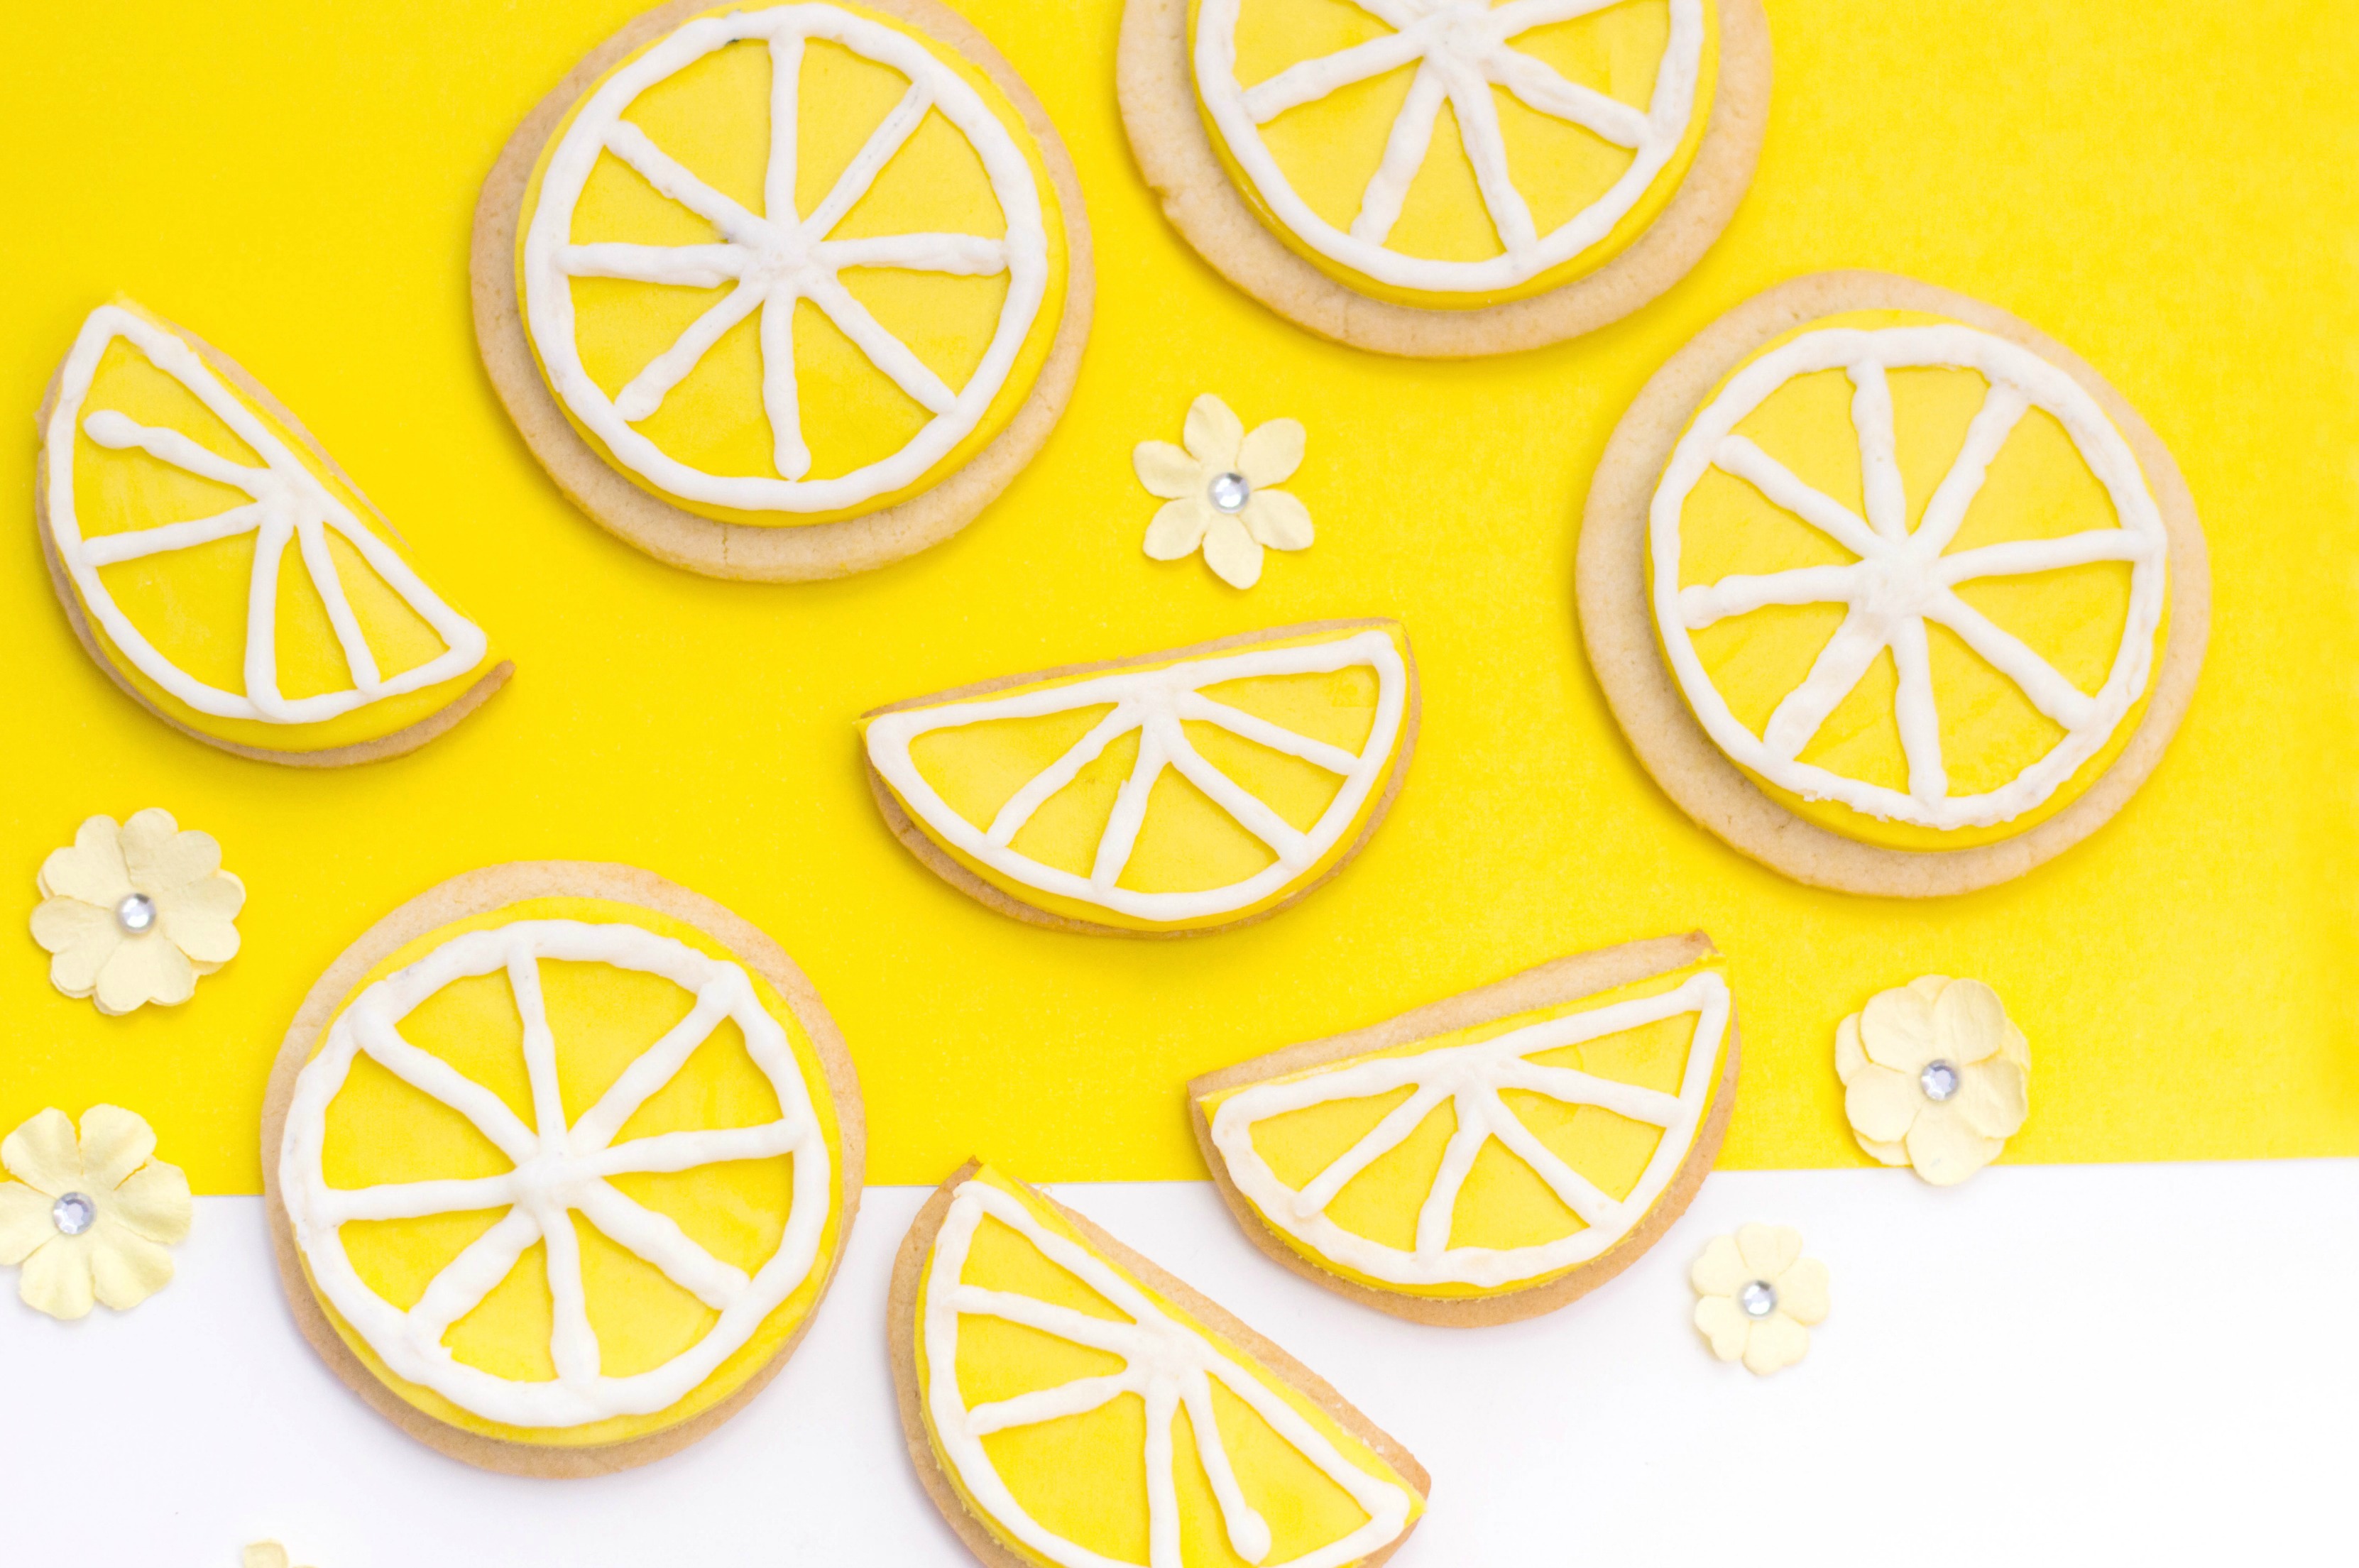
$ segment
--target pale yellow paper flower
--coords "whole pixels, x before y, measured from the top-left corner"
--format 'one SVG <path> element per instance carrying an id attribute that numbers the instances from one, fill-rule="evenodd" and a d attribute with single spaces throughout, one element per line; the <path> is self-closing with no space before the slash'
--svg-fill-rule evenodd
<path id="1" fill-rule="evenodd" d="M 175 1269 L 168 1247 L 187 1237 L 193 1215 L 190 1185 L 179 1168 L 154 1159 L 156 1137 L 145 1119 L 120 1107 L 101 1105 L 85 1112 L 77 1138 L 73 1122 L 58 1108 L 43 1110 L 0 1141 L 0 1162 L 16 1181 L 0 1183 L 0 1265 L 20 1265 L 19 1295 L 27 1304 L 57 1319 L 80 1319 L 96 1301 L 125 1312 L 170 1282 Z"/>
<path id="2" fill-rule="evenodd" d="M 1183 427 L 1184 449 L 1158 441 L 1141 441 L 1134 451 L 1134 466 L 1141 483 L 1154 495 L 1167 498 L 1145 534 L 1145 552 L 1156 560 L 1177 560 L 1201 549 L 1205 561 L 1219 577 L 1236 588 L 1250 588 L 1259 580 L 1264 548 L 1299 551 L 1313 543 L 1313 524 L 1300 499 L 1275 487 L 1292 475 L 1302 462 L 1306 439 L 1303 425 L 1290 418 L 1273 420 L 1246 432 L 1238 416 L 1218 397 L 1206 393 L 1193 400 Z"/>
<path id="3" fill-rule="evenodd" d="M 1836 1066 L 1845 1090 L 1845 1111 L 1857 1140 L 1869 1155 L 1888 1165 L 1910 1165 L 1928 1182 L 1945 1185 L 1962 1181 L 1995 1160 L 2027 1116 L 2029 1059 L 2027 1037 L 2009 1020 L 1996 994 L 1982 982 L 1930 975 L 1875 996 L 1861 1013 L 1849 1016 L 1837 1027 Z"/>
<path id="4" fill-rule="evenodd" d="M 275 1540 L 250 1544 L 245 1548 L 242 1557 L 242 1568 L 290 1568 L 291 1559 L 286 1548 Z"/>
<path id="5" fill-rule="evenodd" d="M 70 997 L 92 997 L 102 1013 L 119 1016 L 149 1002 L 175 1006 L 191 996 L 197 976 L 219 969 L 238 952 L 240 938 L 234 922 L 246 894 L 241 879 L 221 869 L 220 845 L 206 833 L 179 831 L 170 812 L 152 808 L 136 812 L 120 828 L 110 816 L 93 816 L 82 823 L 72 846 L 49 855 L 37 881 L 45 899 L 31 915 L 32 935 L 51 954 L 51 984 Z"/>
<path id="6" fill-rule="evenodd" d="M 1810 1347 L 1809 1327 L 1821 1322 L 1830 1309 L 1829 1275 L 1823 1262 L 1801 1257 L 1802 1238 L 1793 1228 L 1756 1224 L 1744 1225 L 1734 1235 L 1714 1237 L 1690 1268 L 1690 1281 L 1699 1297 L 1692 1320 L 1722 1361 L 1742 1360 L 1749 1371 L 1764 1377 L 1801 1360 Z"/>

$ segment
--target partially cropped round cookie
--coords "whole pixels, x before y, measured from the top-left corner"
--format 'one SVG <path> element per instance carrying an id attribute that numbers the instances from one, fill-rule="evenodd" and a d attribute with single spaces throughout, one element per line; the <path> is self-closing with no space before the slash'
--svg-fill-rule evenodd
<path id="1" fill-rule="evenodd" d="M 1608 701 L 1648 769 L 1687 813 L 1744 852 L 1802 881 L 1855 892 L 1917 897 L 1962 892 L 2015 877 L 2093 833 L 2121 808 L 2158 763 L 2190 698 L 2207 637 L 2210 574 L 2192 499 L 2167 449 L 2116 390 L 2068 351 L 2003 311 L 1951 291 L 1886 274 L 1837 273 L 1796 279 L 1747 301 L 1704 331 L 1650 379 L 1611 438 L 1587 503 L 1578 565 L 1583 633 Z"/>
<path id="2" fill-rule="evenodd" d="M 1087 223 L 1069 156 L 1035 97 L 980 32 L 934 0 L 716 7 L 684 0 L 646 13 L 595 51 L 525 119 L 488 179 L 477 209 L 472 267 L 478 342 L 494 383 L 528 444 L 571 499 L 601 525 L 661 560 L 715 576 L 778 581 L 832 577 L 879 566 L 940 541 L 973 519 L 1038 452 L 1069 398 L 1089 324 L 1092 286 Z"/>
<path id="3" fill-rule="evenodd" d="M 1118 92 L 1133 153 L 1181 235 L 1233 282 L 1295 322 L 1355 346 L 1407 355 L 1470 355 L 1527 348 L 1582 334 L 1634 311 L 1688 273 L 1725 226 L 1752 179 L 1767 122 L 1771 69 L 1767 25 L 1755 0 L 1126 0 L 1120 43 Z"/>

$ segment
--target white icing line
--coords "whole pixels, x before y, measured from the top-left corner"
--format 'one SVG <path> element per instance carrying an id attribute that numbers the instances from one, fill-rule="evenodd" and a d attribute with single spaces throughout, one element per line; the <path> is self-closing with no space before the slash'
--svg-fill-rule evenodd
<path id="1" fill-rule="evenodd" d="M 1656 619 L 1673 673 L 1707 733 L 1739 765 L 1806 798 L 1835 800 L 1873 817 L 1947 830 L 2008 822 L 2048 799 L 2109 740 L 2146 690 L 2167 594 L 2168 533 L 2133 452 L 2093 399 L 2065 372 L 2028 350 L 1977 330 L 1952 324 L 1868 330 L 1835 327 L 1806 332 L 1742 367 L 1698 414 L 1672 454 L 1652 500 L 1649 520 Z M 2084 693 L 2036 652 L 1956 597 L 1952 585 L 1982 576 L 2034 574 L 2109 559 L 2131 562 L 2131 593 L 2123 638 L 2101 690 Z M 2068 733 L 2014 779 L 1983 794 L 1950 795 L 1923 628 L 1928 620 L 1948 626 Z M 2120 527 L 1945 554 L 2006 441 L 2033 407 L 2056 419 L 2108 495 Z M 1835 539 L 1859 561 L 1680 586 L 1680 513 L 1696 483 L 1713 466 L 1752 484 L 1767 499 Z M 1703 668 L 1689 632 L 1767 604 L 1842 603 L 1848 614 L 1799 686 L 1782 700 L 1759 737 L 1737 721 Z M 1873 526 L 1798 478 L 1733 429 L 1791 377 L 1838 367 L 1849 374 Z M 1990 387 L 1914 533 L 1894 530 L 1906 516 L 1892 452 L 1887 370 L 1925 365 L 1974 369 Z M 1900 678 L 1894 708 L 1910 772 L 1906 792 L 1798 761 L 1799 754 L 1887 646 Z"/>
<path id="2" fill-rule="evenodd" d="M 1537 1279 L 1595 1258 L 1629 1234 L 1659 1198 L 1695 1141 L 1712 1090 L 1714 1066 L 1731 1013 L 1727 986 L 1719 974 L 1702 971 L 1661 995 L 1625 1000 L 1522 1027 L 1485 1041 L 1341 1064 L 1248 1086 L 1223 1102 L 1212 1120 L 1212 1142 L 1232 1181 L 1265 1219 L 1319 1255 L 1369 1279 L 1403 1286 L 1465 1285 L 1491 1289 Z M 1485 1140 L 1496 1136 L 1584 1220 L 1587 1227 L 1553 1242 L 1514 1248 L 1452 1247 L 1450 1234 L 1458 1192 Z M 1537 1093 L 1568 1105 L 1593 1105 L 1664 1127 L 1663 1134 L 1630 1193 L 1617 1202 L 1562 1165 L 1497 1096 L 1502 1087 Z M 1420 1205 L 1414 1250 L 1402 1250 L 1344 1229 L 1325 1212 L 1345 1185 L 1407 1138 L 1447 1099 L 1458 1121 L 1432 1186 Z M 1413 1085 L 1413 1095 L 1299 1190 L 1281 1181 L 1254 1144 L 1253 1128 L 1265 1120 L 1322 1103 L 1382 1096 Z M 1530 1062 L 1527 1058 L 1688 1013 L 1695 1016 L 1676 1097 Z"/>
<path id="3" fill-rule="evenodd" d="M 957 1188 L 937 1236 L 928 1269 L 923 1333 L 927 1364 L 926 1411 L 945 1462 L 995 1529 L 1063 1568 L 1136 1568 L 1059 1536 L 1022 1508 L 981 1442 L 987 1433 L 1081 1412 L 1128 1391 L 1142 1394 L 1147 1415 L 1144 1458 L 1149 1506 L 1149 1568 L 1181 1568 L 1172 1417 L 1185 1405 L 1198 1457 L 1212 1486 L 1229 1540 L 1240 1556 L 1265 1568 L 1344 1568 L 1396 1540 L 1406 1528 L 1412 1499 L 1405 1490 L 1354 1465 L 1295 1408 L 1197 1332 L 1162 1311 L 1136 1284 L 1091 1251 L 1043 1225 L 1017 1199 L 986 1183 L 970 1180 Z M 1212 1410 L 1210 1385 L 1216 1379 L 1370 1516 L 1345 1537 L 1281 1563 L 1269 1563 L 1270 1527 L 1242 1496 Z M 959 1388 L 956 1366 L 961 1315 L 996 1316 L 1121 1356 L 1125 1370 L 969 1409 Z M 961 1281 L 976 1229 L 986 1215 L 1006 1225 L 1130 1319 L 1125 1323 Z"/>
<path id="4" fill-rule="evenodd" d="M 636 926 L 538 920 L 462 934 L 362 991 L 335 1020 L 323 1047 L 298 1077 L 279 1155 L 280 1191 L 296 1239 L 319 1291 L 397 1376 L 429 1388 L 485 1419 L 527 1429 L 562 1428 L 669 1409 L 703 1382 L 811 1275 L 832 1203 L 833 1164 L 786 1030 L 759 1002 L 743 969 Z M 361 1052 L 471 1119 L 517 1167 L 501 1178 L 342 1189 L 328 1186 L 323 1161 L 327 1111 Z M 543 961 L 602 963 L 668 978 L 698 996 L 689 1017 L 652 1045 L 570 1130 L 563 1122 L 556 1048 L 540 1005 L 538 966 Z M 697 1246 L 674 1222 L 631 1201 L 604 1180 L 622 1171 L 673 1171 L 791 1154 L 792 1202 L 777 1249 L 751 1278 Z M 663 1365 L 625 1377 L 604 1375 L 582 1283 L 574 1211 L 721 1314 L 698 1343 Z M 396 1026 L 413 1008 L 457 979 L 495 973 L 507 975 L 524 1023 L 525 1057 L 541 1127 L 530 1130 L 495 1094 L 400 1038 Z M 749 1055 L 779 1100 L 781 1119 L 756 1127 L 675 1132 L 612 1144 L 613 1134 L 674 1074 L 723 1016 L 738 1024 Z M 514 1382 L 457 1361 L 442 1335 L 506 1278 L 536 1239 L 544 1242 L 552 1303 L 554 1381 Z M 407 1312 L 363 1283 L 345 1249 L 340 1227 L 350 1219 L 463 1212 L 511 1203 L 508 1214 L 442 1270 Z"/>
<path id="5" fill-rule="evenodd" d="M 384 539 L 352 513 L 176 333 L 111 304 L 92 311 L 60 372 L 57 398 L 42 438 L 49 453 L 47 511 L 52 541 L 86 611 L 137 671 L 188 707 L 208 716 L 288 724 L 320 723 L 380 700 L 432 686 L 474 669 L 488 650 L 484 634 L 439 597 Z M 198 679 L 163 655 L 120 608 L 98 569 L 247 532 L 257 532 L 248 593 L 243 692 L 229 691 Z M 78 429 L 103 447 L 136 450 L 190 474 L 244 491 L 252 502 L 213 517 L 85 539 L 75 500 L 75 434 Z M 177 430 L 139 425 L 115 409 L 85 410 L 99 361 L 114 340 L 123 339 L 188 391 L 263 461 L 260 467 L 236 463 Z M 295 543 L 325 604 L 353 682 L 352 689 L 287 699 L 277 689 L 277 583 L 281 557 Z M 438 657 L 390 678 L 382 676 L 347 600 L 327 543 L 328 529 L 341 535 L 374 572 L 430 627 L 445 647 Z"/>
<path id="6" fill-rule="evenodd" d="M 1637 203 L 1678 150 L 1697 108 L 1704 33 L 1703 0 L 1669 0 L 1669 33 L 1648 105 L 1642 111 L 1577 85 L 1511 43 L 1533 27 L 1586 14 L 1613 0 L 1529 0 L 1492 9 L 1485 0 L 1353 0 L 1360 7 L 1395 28 L 1395 33 L 1294 64 L 1248 89 L 1236 80 L 1236 33 L 1242 0 L 1203 0 L 1197 19 L 1192 61 L 1198 93 L 1225 145 L 1277 222 L 1320 255 L 1385 284 L 1436 293 L 1473 293 L 1513 287 L 1573 257 L 1605 237 Z M 1348 234 L 1319 216 L 1290 183 L 1261 136 L 1261 126 L 1277 115 L 1412 61 L 1420 64 Z M 1538 234 L 1513 180 L 1490 91 L 1495 83 L 1536 113 L 1581 125 L 1634 152 L 1629 165 L 1604 194 L 1546 234 Z M 1410 256 L 1385 247 L 1411 181 L 1422 165 L 1444 95 L 1451 102 L 1464 147 L 1502 245 L 1501 254 L 1476 262 Z"/>
<path id="7" fill-rule="evenodd" d="M 916 482 L 978 426 L 1006 379 L 1047 295 L 1047 223 L 1031 167 L 1013 137 L 965 79 L 911 36 L 828 4 L 799 4 L 694 19 L 660 40 L 592 92 L 552 151 L 525 236 L 522 265 L 527 325 L 555 393 L 621 464 L 667 494 L 748 511 L 816 512 L 857 505 Z M 755 215 L 687 170 L 622 115 L 644 92 L 715 50 L 748 38 L 768 43 L 774 66 L 764 215 Z M 812 299 L 882 372 L 932 416 L 901 450 L 843 475 L 810 480 L 791 359 L 793 303 Z M 636 429 L 727 329 L 761 307 L 765 405 L 781 478 L 709 474 L 669 457 Z M 917 234 L 832 241 L 828 235 L 929 113 L 940 113 L 974 148 L 1005 219 L 1005 236 Z M 837 280 L 842 268 L 880 267 L 1009 278 L 994 334 L 975 369 L 955 391 L 869 314 Z M 662 281 L 739 282 L 734 293 L 610 400 L 580 361 L 570 277 L 641 276 Z M 911 83 L 811 215 L 795 212 L 797 69 L 809 38 L 825 39 L 898 72 Z M 625 158 L 662 192 L 716 224 L 724 243 L 676 247 L 573 245 L 571 216 L 597 159 L 607 149 Z"/>
<path id="8" fill-rule="evenodd" d="M 907 808 L 938 838 L 1024 887 L 1155 921 L 1179 921 L 1246 908 L 1277 891 L 1326 855 L 1354 820 L 1392 761 L 1406 707 L 1407 671 L 1399 651 L 1386 632 L 1372 629 L 1331 641 L 1208 657 L 1153 670 L 1121 672 L 1006 697 L 981 699 L 887 713 L 871 722 L 865 739 L 870 760 Z M 1264 744 L 1277 746 L 1233 711 L 1198 694 L 1201 689 L 1248 676 L 1330 672 L 1353 667 L 1368 667 L 1378 679 L 1378 699 L 1369 735 L 1356 756 L 1299 735 L 1281 748 L 1343 776 L 1343 784 L 1309 833 L 1299 833 L 1202 759 L 1187 740 L 1180 721 L 1198 717 Z M 949 806 L 916 767 L 909 746 L 922 734 L 990 720 L 1070 712 L 1111 703 L 1114 709 L 1070 750 L 1005 804 L 988 830 L 978 829 Z M 1230 886 L 1191 892 L 1143 892 L 1116 886 L 1131 854 L 1156 777 L 1169 762 L 1270 847 L 1277 858 L 1256 876 Z M 1140 735 L 1138 759 L 1118 795 L 1087 877 L 1045 865 L 1009 847 L 1024 822 L 1114 738 L 1136 729 Z"/>

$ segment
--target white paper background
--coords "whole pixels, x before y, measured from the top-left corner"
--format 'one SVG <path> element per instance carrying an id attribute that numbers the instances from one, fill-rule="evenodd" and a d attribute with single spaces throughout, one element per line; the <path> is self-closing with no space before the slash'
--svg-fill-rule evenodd
<path id="1" fill-rule="evenodd" d="M 1411 1326 L 1334 1299 L 1260 1258 L 1203 1183 L 1093 1184 L 1053 1191 L 1298 1354 L 1419 1454 L 1435 1477 L 1431 1511 L 1396 1568 L 1517 1563 L 2353 1563 L 2359 1477 L 2359 1160 L 1995 1169 L 1948 1192 L 1889 1171 L 1715 1174 L 1671 1236 L 1620 1279 L 1570 1309 L 1522 1325 L 1467 1332 Z M 870 1189 L 840 1278 L 796 1360 L 740 1417 L 681 1455 L 620 1475 L 562 1483 L 491 1476 L 441 1458 L 385 1424 L 329 1375 L 295 1334 L 269 1262 L 259 1199 L 204 1199 L 175 1285 L 132 1313 L 62 1326 L 0 1300 L 0 1563 L 99 1568 L 232 1568 L 245 1541 L 276 1536 L 315 1568 L 723 1568 L 746 1563 L 956 1568 L 970 1562 L 911 1476 L 891 1399 L 881 1319 L 888 1264 L 923 1190 Z M 1796 1225 L 1832 1272 L 1833 1311 L 1802 1365 L 1765 1381 L 1711 1360 L 1690 1325 L 1686 1266 L 1708 1236 L 1753 1219 Z"/>

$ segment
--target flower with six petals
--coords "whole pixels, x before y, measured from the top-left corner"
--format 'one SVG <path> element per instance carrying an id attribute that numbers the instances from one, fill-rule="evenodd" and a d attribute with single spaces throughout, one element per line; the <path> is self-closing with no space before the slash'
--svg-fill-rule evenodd
<path id="1" fill-rule="evenodd" d="M 1887 1165 L 1910 1165 L 1928 1182 L 1945 1185 L 1962 1181 L 1995 1160 L 2027 1116 L 2029 1058 L 2027 1038 L 2007 1018 L 1998 996 L 1983 982 L 1930 975 L 1877 995 L 1837 1028 L 1836 1065 L 1845 1090 L 1845 1112 L 1859 1144 L 1869 1155 Z"/>
<path id="2" fill-rule="evenodd" d="M 1716 1356 L 1723 1361 L 1742 1360 L 1750 1372 L 1765 1376 L 1803 1359 L 1810 1345 L 1809 1327 L 1821 1322 L 1829 1311 L 1829 1275 L 1823 1262 L 1800 1257 L 1803 1241 L 1798 1230 L 1755 1223 L 1741 1226 L 1734 1236 L 1715 1236 L 1690 1268 L 1690 1281 L 1699 1297 L 1692 1318 Z"/>
<path id="3" fill-rule="evenodd" d="M 56 1318 L 72 1320 L 87 1314 L 94 1300 L 125 1312 L 169 1282 L 175 1270 L 168 1247 L 186 1238 L 193 1217 L 190 1188 L 180 1168 L 155 1160 L 156 1137 L 145 1119 L 120 1107 L 101 1105 L 85 1112 L 79 1130 L 60 1109 L 43 1110 L 0 1141 L 0 1161 L 16 1180 L 0 1183 L 0 1264 L 20 1265 L 19 1295 L 27 1305 Z"/>
<path id="4" fill-rule="evenodd" d="M 51 984 L 70 997 L 92 997 L 103 1014 L 124 1015 L 148 1002 L 172 1006 L 190 999 L 197 977 L 219 968 L 238 952 L 239 935 L 234 923 L 246 895 L 241 879 L 221 869 L 220 845 L 208 833 L 180 831 L 170 812 L 152 808 L 138 811 L 119 828 L 112 817 L 93 816 L 80 825 L 73 846 L 50 853 L 38 874 L 38 886 L 45 899 L 31 915 L 32 935 L 52 956 Z"/>
<path id="5" fill-rule="evenodd" d="M 1145 552 L 1155 560 L 1179 560 L 1201 548 L 1206 563 L 1225 582 L 1240 589 L 1252 587 L 1261 573 L 1263 548 L 1299 551 L 1313 543 L 1313 524 L 1301 500 L 1277 487 L 1299 467 L 1305 449 L 1305 428 L 1293 419 L 1278 419 L 1246 432 L 1237 415 L 1218 397 L 1206 393 L 1193 400 L 1183 427 L 1184 449 L 1158 441 L 1141 441 L 1134 451 L 1134 467 L 1144 486 L 1165 500 L 1145 535 Z"/>

